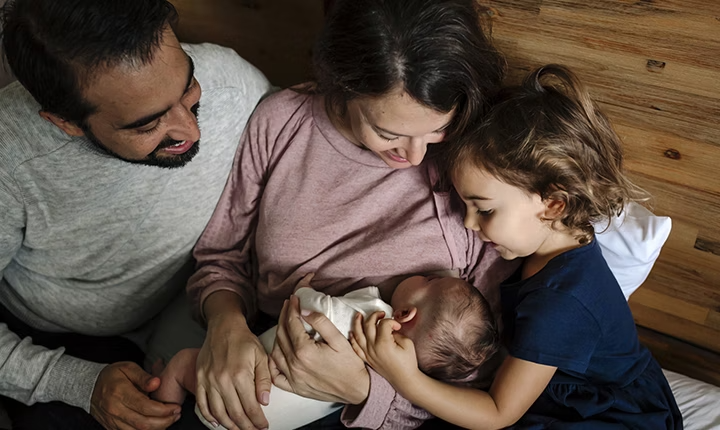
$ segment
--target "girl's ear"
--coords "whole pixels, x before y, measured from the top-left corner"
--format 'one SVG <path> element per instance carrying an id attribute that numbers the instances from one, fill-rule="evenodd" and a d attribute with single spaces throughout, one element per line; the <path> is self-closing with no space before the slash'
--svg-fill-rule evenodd
<path id="1" fill-rule="evenodd" d="M 403 309 L 395 309 L 393 313 L 393 319 L 401 323 L 405 323 L 409 322 L 416 316 L 417 312 L 417 308 L 413 306 Z"/>
<path id="2" fill-rule="evenodd" d="M 549 199 L 544 200 L 545 209 L 543 213 L 543 218 L 549 220 L 554 220 L 559 218 L 564 213 L 566 206 L 566 202 L 563 200 L 549 198 Z"/>

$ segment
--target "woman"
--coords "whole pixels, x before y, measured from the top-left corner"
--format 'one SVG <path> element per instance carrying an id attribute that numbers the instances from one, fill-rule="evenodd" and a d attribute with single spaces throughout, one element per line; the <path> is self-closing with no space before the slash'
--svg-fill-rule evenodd
<path id="1" fill-rule="evenodd" d="M 258 310 L 276 317 L 298 279 L 305 273 L 316 272 L 317 289 L 333 295 L 380 283 L 396 275 L 453 269 L 489 296 L 511 269 L 462 226 L 462 214 L 451 209 L 443 196 L 433 194 L 430 164 L 421 164 L 429 145 L 438 143 L 481 116 L 487 95 L 502 81 L 504 62 L 478 26 L 478 14 L 472 0 L 349 0 L 336 3 L 315 50 L 316 85 L 299 91 L 285 90 L 260 104 L 246 132 L 224 194 L 195 252 L 199 268 L 187 287 L 209 331 L 198 360 L 198 406 L 209 421 L 262 428 L 266 425 L 257 402 L 266 403 L 271 382 L 266 355 L 246 323 Z M 374 422 L 410 407 L 364 365 L 337 331 L 316 327 L 329 344 L 315 344 L 299 336 L 291 343 L 284 326 L 278 332 L 278 347 L 272 356 L 294 392 L 319 399 L 371 406 Z M 290 321 L 298 322 L 297 302 L 293 301 L 287 310 Z M 354 425 L 373 427 L 360 416 Z M 296 352 L 308 359 L 306 364 L 293 358 Z"/>
<path id="2" fill-rule="evenodd" d="M 305 274 L 315 272 L 315 289 L 337 296 L 364 286 L 380 284 L 398 275 L 450 269 L 473 284 L 497 307 L 499 283 L 515 269 L 463 226 L 462 205 L 452 205 L 447 195 L 433 193 L 434 163 L 423 160 L 430 145 L 439 143 L 481 118 L 488 97 L 503 79 L 504 62 L 478 26 L 479 17 L 473 0 L 341 0 L 332 9 L 314 54 L 316 82 L 295 90 L 285 90 L 268 98 L 258 107 L 248 125 L 225 190 L 213 217 L 194 251 L 199 267 L 187 286 L 199 318 L 207 323 L 208 333 L 198 359 L 197 403 L 204 417 L 228 428 L 266 428 L 259 404 L 268 402 L 272 376 L 265 351 L 250 329 L 257 314 L 280 315 L 276 346 L 272 353 L 273 381 L 281 388 L 315 399 L 353 404 L 344 411 L 345 424 L 355 427 L 416 427 L 428 415 L 394 393 L 389 384 L 362 364 L 344 337 L 324 318 L 316 314 L 302 316 L 328 343 L 317 343 L 304 332 L 296 298 L 289 299 L 296 282 Z"/>

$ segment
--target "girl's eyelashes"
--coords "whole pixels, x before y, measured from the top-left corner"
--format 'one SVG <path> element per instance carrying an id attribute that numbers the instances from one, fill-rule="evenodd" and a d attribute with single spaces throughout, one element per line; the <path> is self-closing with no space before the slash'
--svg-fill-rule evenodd
<path id="1" fill-rule="evenodd" d="M 485 210 L 477 209 L 476 213 L 480 216 L 488 216 L 490 215 L 495 211 L 492 209 Z"/>

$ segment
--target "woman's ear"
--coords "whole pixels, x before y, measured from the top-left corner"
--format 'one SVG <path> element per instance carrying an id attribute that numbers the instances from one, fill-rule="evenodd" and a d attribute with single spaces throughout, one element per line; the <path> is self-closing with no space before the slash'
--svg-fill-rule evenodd
<path id="1" fill-rule="evenodd" d="M 61 117 L 55 114 L 45 111 L 40 111 L 39 114 L 42 118 L 58 127 L 70 136 L 77 137 L 83 136 L 85 133 L 79 126 L 72 122 L 68 121 Z"/>
<path id="2" fill-rule="evenodd" d="M 405 323 L 409 322 L 416 316 L 417 312 L 417 308 L 413 306 L 403 309 L 395 309 L 393 313 L 393 319 L 401 323 Z"/>

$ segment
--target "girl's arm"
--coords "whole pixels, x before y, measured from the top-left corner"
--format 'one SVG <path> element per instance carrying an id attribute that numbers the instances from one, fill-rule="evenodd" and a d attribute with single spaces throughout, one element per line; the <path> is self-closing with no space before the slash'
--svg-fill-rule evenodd
<path id="1" fill-rule="evenodd" d="M 478 429 L 498 429 L 512 425 L 524 414 L 537 399 L 546 387 L 556 371 L 555 367 L 542 365 L 508 356 L 501 366 L 489 393 L 474 389 L 454 386 L 433 379 L 420 372 L 411 380 L 404 381 L 394 386 L 398 392 L 414 404 L 425 409 L 432 414 L 444 420 L 465 428 Z"/>
<path id="2" fill-rule="evenodd" d="M 398 393 L 415 405 L 444 420 L 465 428 L 493 429 L 506 427 L 514 423 L 525 413 L 541 394 L 556 371 L 556 367 L 542 365 L 511 357 L 506 358 L 499 370 L 489 393 L 474 389 L 455 386 L 432 379 L 419 370 L 413 341 L 395 332 L 400 324 L 392 320 L 383 320 L 378 323 L 379 313 L 374 313 L 363 325 L 361 318 L 356 318 L 351 339 L 351 343 L 356 353 L 373 367 L 375 371 L 389 381 Z"/>

